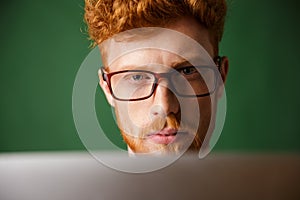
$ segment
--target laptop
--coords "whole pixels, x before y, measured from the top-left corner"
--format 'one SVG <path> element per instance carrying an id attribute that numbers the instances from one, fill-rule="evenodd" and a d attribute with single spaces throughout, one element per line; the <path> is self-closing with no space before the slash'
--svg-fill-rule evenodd
<path id="1" fill-rule="evenodd" d="M 218 153 L 211 153 L 202 160 L 193 156 L 184 156 L 161 168 L 146 172 L 134 173 L 119 170 L 110 166 L 86 152 L 40 152 L 28 153 L 0 153 L 0 200 L 94 200 L 127 199 L 131 200 L 158 199 L 256 199 L 300 199 L 300 154 L 282 154 Z M 128 166 L 135 162 L 136 158 L 125 159 L 117 153 L 111 152 L 102 153 L 121 166 Z M 159 159 L 155 158 L 152 162 L 156 163 Z"/>

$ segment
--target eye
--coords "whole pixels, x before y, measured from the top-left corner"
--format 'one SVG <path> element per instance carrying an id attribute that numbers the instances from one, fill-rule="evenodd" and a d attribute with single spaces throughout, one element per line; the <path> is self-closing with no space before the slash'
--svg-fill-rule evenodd
<path id="1" fill-rule="evenodd" d="M 143 79 L 143 75 L 137 74 L 136 75 L 132 75 L 132 79 L 136 81 L 142 80 Z"/>
<path id="2" fill-rule="evenodd" d="M 191 66 L 189 67 L 181 68 L 179 71 L 185 75 L 190 75 L 198 71 L 194 68 L 196 67 Z"/>
<path id="3" fill-rule="evenodd" d="M 151 74 L 145 73 L 135 73 L 131 74 L 128 76 L 129 80 L 137 82 L 146 81 L 151 81 L 153 78 Z"/>

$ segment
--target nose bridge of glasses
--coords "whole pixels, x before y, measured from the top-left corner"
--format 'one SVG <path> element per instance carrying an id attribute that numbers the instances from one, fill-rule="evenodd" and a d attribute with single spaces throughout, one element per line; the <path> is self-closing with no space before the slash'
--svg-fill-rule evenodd
<path id="1" fill-rule="evenodd" d="M 173 73 L 168 72 L 166 73 L 159 73 L 155 74 L 157 81 L 157 83 L 156 84 L 164 87 L 169 88 L 173 86 L 171 78 L 172 74 Z"/>
<path id="2" fill-rule="evenodd" d="M 152 92 L 154 92 L 154 96 L 155 102 L 156 103 L 161 106 L 166 114 L 171 113 L 177 113 L 180 108 L 177 97 L 177 95 L 175 92 L 173 84 L 171 79 L 172 75 L 172 73 L 168 72 L 170 73 L 162 73 L 156 74 L 157 81 L 156 85 L 156 89 Z"/>
<path id="3" fill-rule="evenodd" d="M 164 95 L 169 96 L 170 94 L 177 96 L 177 91 L 176 93 L 175 85 L 173 85 L 177 83 L 173 83 L 173 79 L 171 78 L 175 75 L 174 74 L 173 72 L 168 72 L 164 73 L 160 73 L 156 74 L 157 81 L 156 84 L 156 90 L 157 90 L 159 86 L 159 91 L 164 93 Z"/>

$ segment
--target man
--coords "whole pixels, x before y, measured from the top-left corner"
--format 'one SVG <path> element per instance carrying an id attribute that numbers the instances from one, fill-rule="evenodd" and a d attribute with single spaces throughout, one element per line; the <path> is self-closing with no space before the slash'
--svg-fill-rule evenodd
<path id="1" fill-rule="evenodd" d="M 103 90 L 110 105 L 114 107 L 118 125 L 124 140 L 128 146 L 128 151 L 133 154 L 157 154 L 161 155 L 170 154 L 181 154 L 187 150 L 192 151 L 199 151 L 201 147 L 208 146 L 203 142 L 209 138 L 214 128 L 217 102 L 221 98 L 224 88 L 222 87 L 228 71 L 228 58 L 218 56 L 218 45 L 222 37 L 226 11 L 226 5 L 225 0 L 134 0 L 127 1 L 116 0 L 85 0 L 85 19 L 87 23 L 90 37 L 99 47 L 104 65 L 99 71 L 100 86 Z"/>

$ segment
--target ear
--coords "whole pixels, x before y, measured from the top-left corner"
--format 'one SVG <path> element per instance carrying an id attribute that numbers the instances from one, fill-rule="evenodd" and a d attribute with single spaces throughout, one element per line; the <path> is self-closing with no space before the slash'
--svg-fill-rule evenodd
<path id="1" fill-rule="evenodd" d="M 100 69 L 98 70 L 99 84 L 103 91 L 106 97 L 106 98 L 110 105 L 114 107 L 115 103 L 114 105 L 114 98 L 113 98 L 108 85 L 106 81 L 103 80 L 102 74 Z"/>
<path id="2" fill-rule="evenodd" d="M 221 58 L 220 69 L 221 80 L 219 80 L 219 82 L 217 90 L 217 98 L 219 99 L 223 96 L 224 90 L 226 88 L 224 88 L 228 72 L 229 68 L 229 61 L 227 57 L 225 56 Z"/>

